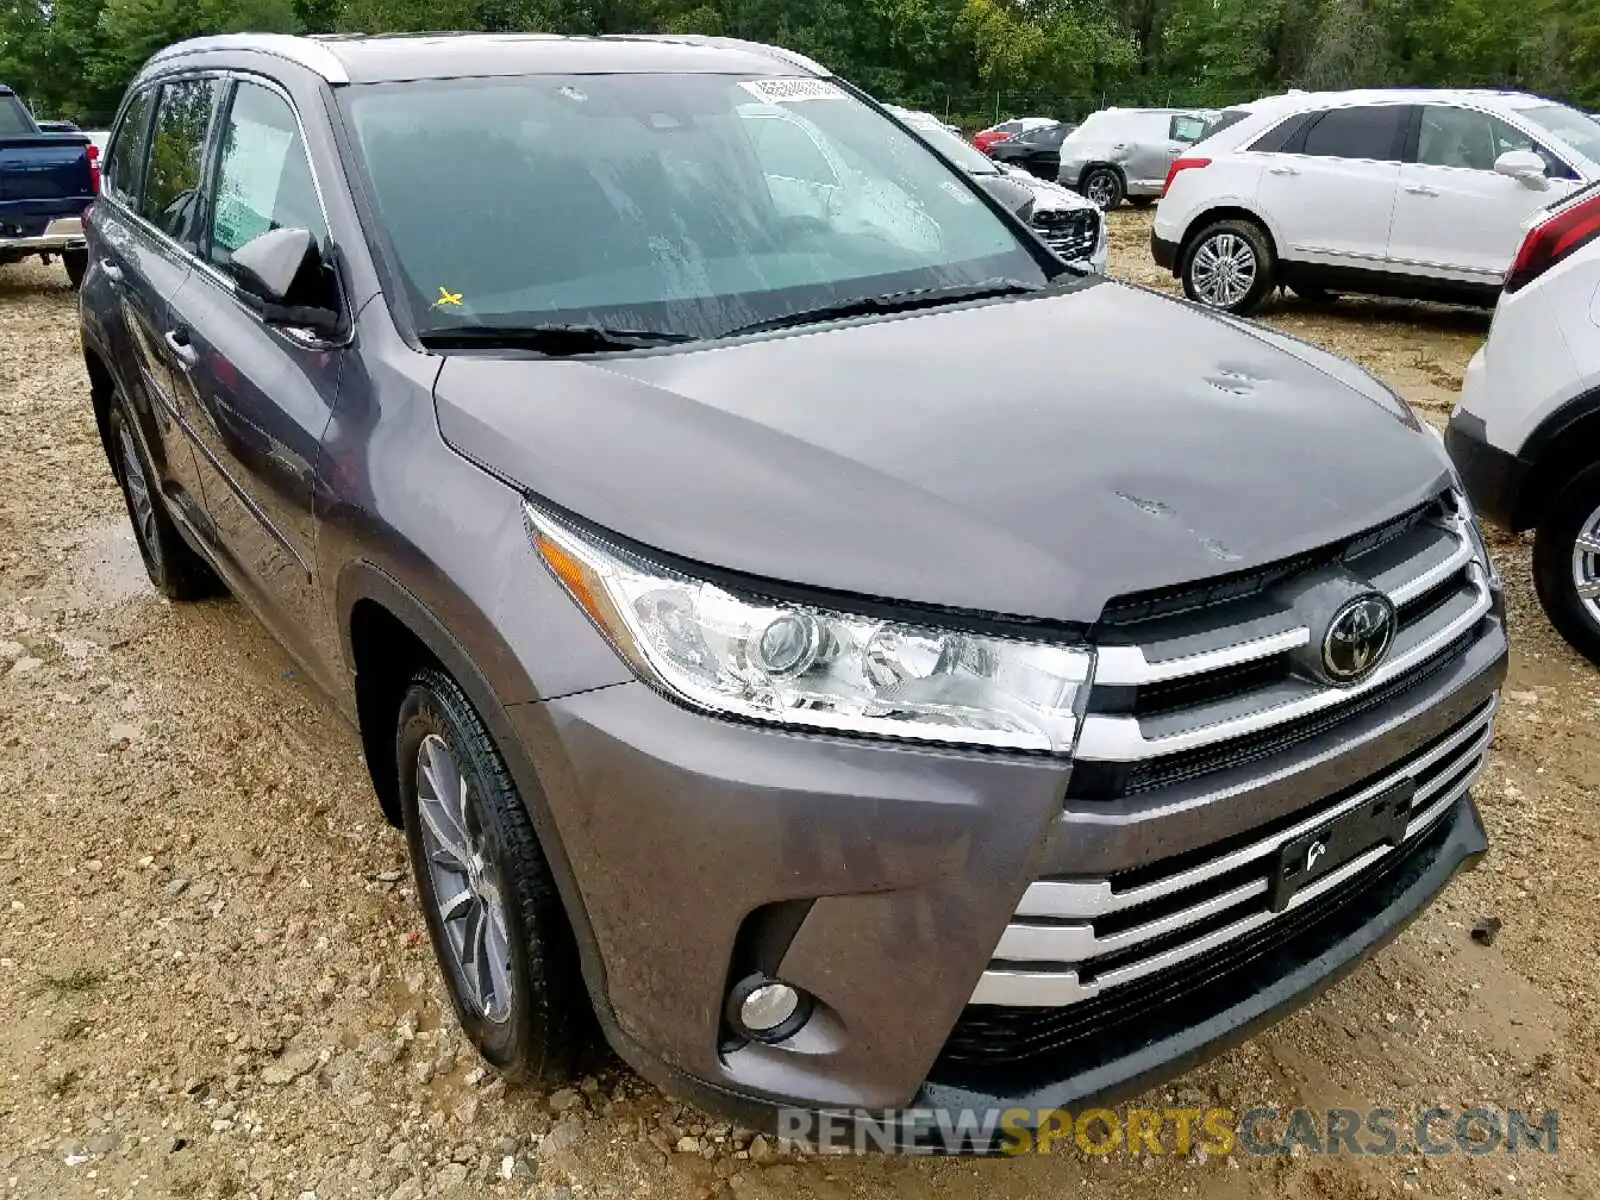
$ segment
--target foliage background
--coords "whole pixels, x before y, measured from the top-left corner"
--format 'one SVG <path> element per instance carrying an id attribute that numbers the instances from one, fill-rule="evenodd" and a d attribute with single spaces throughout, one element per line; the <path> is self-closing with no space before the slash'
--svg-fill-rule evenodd
<path id="1" fill-rule="evenodd" d="M 247 30 L 314 33 L 440 29 L 582 33 L 689 32 L 732 35 L 785 45 L 812 56 L 882 98 L 934 110 L 970 126 L 1025 112 L 1074 119 L 1108 103 L 1220 105 L 1284 89 L 1388 85 L 1514 86 L 1600 107 L 1600 0 L 0 0 L 0 76 L 31 100 L 38 114 L 104 126 L 130 77 L 153 50 L 186 36 Z"/>

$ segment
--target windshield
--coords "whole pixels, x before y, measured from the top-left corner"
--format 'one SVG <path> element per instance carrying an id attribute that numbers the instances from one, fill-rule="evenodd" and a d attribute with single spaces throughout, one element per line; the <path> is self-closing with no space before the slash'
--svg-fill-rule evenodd
<path id="1" fill-rule="evenodd" d="M 1551 133 L 1591 161 L 1600 163 L 1600 124 L 1586 114 L 1565 106 L 1556 104 L 1545 104 L 1521 109 L 1522 115 Z"/>
<path id="2" fill-rule="evenodd" d="M 701 337 L 869 296 L 1005 279 L 1042 285 L 1046 269 L 974 190 L 922 144 L 830 81 L 698 74 L 614 74 L 446 80 L 360 86 L 342 96 L 396 267 L 424 335 L 475 325 L 501 328 L 569 323 Z"/>
<path id="3" fill-rule="evenodd" d="M 35 128 L 24 105 L 14 94 L 0 94 L 0 137 L 9 136 L 29 136 L 35 134 Z"/>
<path id="4" fill-rule="evenodd" d="M 924 119 L 908 117 L 903 118 L 911 129 L 926 142 L 948 158 L 958 167 L 971 175 L 988 176 L 997 175 L 1002 173 L 994 161 L 958 135 L 941 125 Z"/>

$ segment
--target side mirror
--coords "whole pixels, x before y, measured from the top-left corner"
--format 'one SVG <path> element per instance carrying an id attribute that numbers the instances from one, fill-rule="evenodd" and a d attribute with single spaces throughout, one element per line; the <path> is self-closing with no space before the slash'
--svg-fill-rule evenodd
<path id="1" fill-rule="evenodd" d="M 1494 171 L 1512 178 L 1533 190 L 1542 191 L 1549 189 L 1549 181 L 1545 173 L 1545 162 L 1539 154 L 1529 150 L 1512 150 L 1501 155 L 1495 160 Z"/>
<path id="2" fill-rule="evenodd" d="M 325 332 L 338 331 L 342 320 L 334 307 L 327 304 L 325 281 L 326 266 L 315 238 L 309 231 L 297 228 L 273 229 L 250 240 L 233 253 L 229 263 L 240 290 L 240 298 L 270 324 L 289 325 Z"/>

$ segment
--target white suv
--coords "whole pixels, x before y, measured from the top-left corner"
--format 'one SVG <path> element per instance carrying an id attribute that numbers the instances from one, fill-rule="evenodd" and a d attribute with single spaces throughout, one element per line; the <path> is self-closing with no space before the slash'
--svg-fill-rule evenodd
<path id="1" fill-rule="evenodd" d="M 1482 517 L 1515 533 L 1535 528 L 1534 571 L 1537 594 L 1554 625 L 1581 652 L 1600 665 L 1600 190 L 1598 186 L 1560 203 L 1532 226 L 1508 276 L 1487 342 L 1468 367 L 1461 398 L 1446 435 L 1447 446 Z"/>
<path id="2" fill-rule="evenodd" d="M 1190 299 L 1238 313 L 1251 313 L 1281 284 L 1312 300 L 1352 292 L 1492 305 L 1530 217 L 1552 201 L 1600 177 L 1600 123 L 1573 108 L 1525 94 L 1464 90 L 1388 90 L 1278 96 L 1222 114 L 1217 131 L 1172 163 L 1151 238 L 1155 260 L 1181 278 Z"/>

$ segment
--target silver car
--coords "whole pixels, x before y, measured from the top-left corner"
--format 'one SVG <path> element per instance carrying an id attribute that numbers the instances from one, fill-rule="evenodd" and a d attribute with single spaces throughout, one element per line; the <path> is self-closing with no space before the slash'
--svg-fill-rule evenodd
<path id="1" fill-rule="evenodd" d="M 1086 196 L 1106 211 L 1117 208 L 1124 198 L 1141 207 L 1160 197 L 1170 165 L 1188 146 L 1206 136 L 1215 114 L 1195 110 L 1110 108 L 1091 115 L 1062 143 L 1059 181 Z"/>
<path id="2" fill-rule="evenodd" d="M 932 114 L 893 106 L 886 107 L 955 166 L 983 182 L 988 179 L 1005 179 L 1028 190 L 1034 197 L 1029 220 L 1037 235 L 1064 261 L 1104 274 L 1108 264 L 1108 240 L 1104 220 L 1094 204 L 1062 186 L 1034 176 L 1025 170 L 993 161 Z"/>

